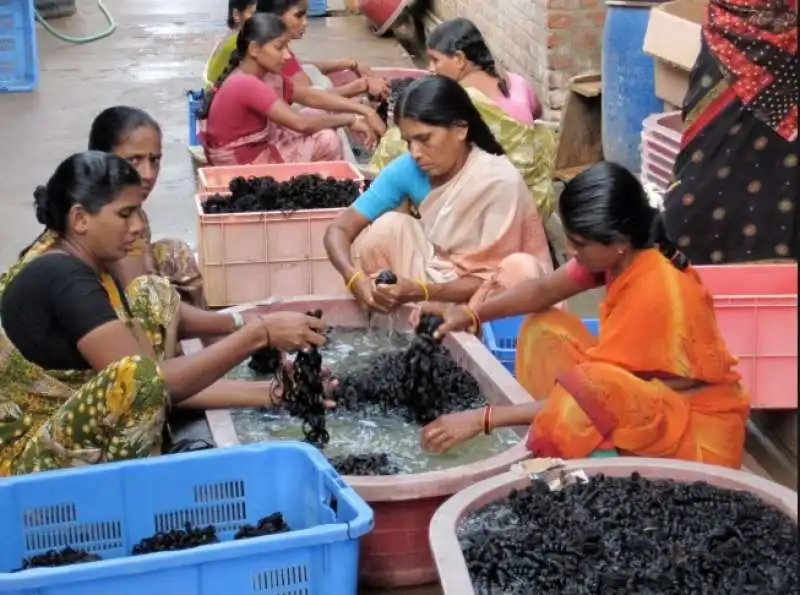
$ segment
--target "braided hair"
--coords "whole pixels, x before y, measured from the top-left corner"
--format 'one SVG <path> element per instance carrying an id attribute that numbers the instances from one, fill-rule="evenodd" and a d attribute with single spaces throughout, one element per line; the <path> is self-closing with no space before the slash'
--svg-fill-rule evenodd
<path id="1" fill-rule="evenodd" d="M 689 264 L 689 258 L 679 250 L 668 236 L 662 214 L 650 205 L 645 191 L 636 176 L 619 164 L 605 161 L 595 164 L 584 170 L 566 184 L 559 201 L 559 211 L 565 230 L 601 244 L 606 245 L 626 239 L 635 251 L 655 247 L 679 270 L 685 270 Z"/>
<path id="2" fill-rule="evenodd" d="M 237 36 L 235 49 L 231 55 L 228 64 L 213 85 L 204 95 L 203 107 L 198 112 L 198 119 L 203 120 L 208 118 L 211 105 L 215 96 L 226 80 L 240 65 L 244 59 L 251 44 L 261 47 L 285 34 L 288 30 L 279 16 L 272 14 L 258 13 L 246 20 Z"/>
<path id="3" fill-rule="evenodd" d="M 499 74 L 496 63 L 482 34 L 473 22 L 465 18 L 457 18 L 442 23 L 430 34 L 427 44 L 428 49 L 439 52 L 447 56 L 453 57 L 460 52 L 470 62 L 498 81 L 498 88 L 505 97 L 509 97 L 509 92 L 507 80 Z"/>

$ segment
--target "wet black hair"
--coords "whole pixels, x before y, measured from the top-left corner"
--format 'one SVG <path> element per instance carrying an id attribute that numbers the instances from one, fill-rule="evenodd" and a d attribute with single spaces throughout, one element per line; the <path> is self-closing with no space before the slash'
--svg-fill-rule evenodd
<path id="1" fill-rule="evenodd" d="M 66 232 L 69 213 L 74 205 L 79 205 L 91 214 L 95 214 L 116 198 L 123 189 L 129 186 L 141 187 L 141 180 L 133 166 L 124 159 L 110 153 L 101 151 L 86 151 L 70 156 L 57 167 L 45 186 L 38 186 L 34 192 L 36 218 L 45 228 L 61 235 Z"/>
<path id="2" fill-rule="evenodd" d="M 135 130 L 142 127 L 152 128 L 161 134 L 160 125 L 146 112 L 137 108 L 126 106 L 114 106 L 104 110 L 94 119 L 90 130 L 88 148 L 91 151 L 111 152 L 124 141 L 127 136 Z"/>
<path id="3" fill-rule="evenodd" d="M 210 90 L 205 93 L 203 106 L 198 113 L 198 118 L 202 120 L 207 119 L 213 98 L 226 79 L 240 64 L 246 55 L 250 44 L 254 43 L 261 47 L 286 33 L 287 29 L 280 17 L 274 14 L 261 14 L 257 13 L 245 21 L 237 36 L 236 47 L 230 57 L 228 64 Z"/>
<path id="4" fill-rule="evenodd" d="M 646 192 L 636 176 L 619 164 L 604 161 L 592 165 L 567 182 L 559 200 L 559 212 L 566 232 L 606 245 L 622 240 L 627 240 L 635 251 L 656 246 L 681 271 L 688 266 L 690 260 L 669 240 L 662 214 L 650 205 Z"/>
<path id="5" fill-rule="evenodd" d="M 276 14 L 274 15 L 282 16 L 297 5 L 302 3 L 305 0 L 257 0 L 257 5 L 256 12 L 259 13 Z"/>
<path id="6" fill-rule="evenodd" d="M 234 11 L 238 11 L 240 14 L 244 12 L 249 8 L 257 4 L 257 0 L 229 0 L 228 4 L 227 25 L 229 29 L 235 29 L 237 26 L 235 19 Z"/>
<path id="7" fill-rule="evenodd" d="M 498 86 L 501 92 L 506 97 L 510 96 L 507 81 L 499 74 L 495 61 L 481 32 L 473 22 L 465 18 L 456 18 L 439 24 L 431 33 L 427 41 L 427 48 L 452 57 L 461 52 L 467 60 L 491 76 L 498 79 Z"/>
<path id="8" fill-rule="evenodd" d="M 468 128 L 467 141 L 492 154 L 504 156 L 505 152 L 484 121 L 465 90 L 458 82 L 440 75 L 426 75 L 408 86 L 402 94 L 395 111 L 395 122 L 405 118 L 415 120 L 432 126 L 449 127 L 462 125 Z"/>

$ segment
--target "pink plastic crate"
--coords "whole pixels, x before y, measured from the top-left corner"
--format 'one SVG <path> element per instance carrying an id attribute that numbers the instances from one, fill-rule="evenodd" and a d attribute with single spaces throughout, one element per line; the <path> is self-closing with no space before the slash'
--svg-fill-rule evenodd
<path id="1" fill-rule="evenodd" d="M 676 154 L 680 147 L 682 133 L 684 126 L 682 120 L 681 111 L 675 111 L 652 115 L 644 119 L 643 124 L 643 131 L 645 135 L 652 138 L 668 147 L 673 148 Z"/>
<path id="2" fill-rule="evenodd" d="M 276 296 L 291 297 L 302 295 L 333 295 L 345 293 L 346 289 L 342 278 L 330 263 L 323 245 L 323 236 L 328 226 L 344 209 L 302 210 L 287 214 L 276 212 L 224 214 L 204 214 L 201 207 L 206 195 L 197 195 L 196 200 L 198 212 L 198 254 L 200 270 L 204 278 L 206 300 L 211 307 L 231 306 Z"/>
<path id="3" fill-rule="evenodd" d="M 696 268 L 713 297 L 718 324 L 730 352 L 739 359 L 738 369 L 742 375 L 744 385 L 750 390 L 753 409 L 796 409 L 798 400 L 797 361 L 798 350 L 797 343 L 798 272 L 796 264 L 702 266 Z"/>
<path id="4" fill-rule="evenodd" d="M 284 181 L 296 176 L 306 174 L 317 174 L 324 177 L 333 177 L 339 179 L 350 179 L 363 182 L 363 176 L 354 165 L 346 161 L 296 163 L 232 166 L 216 166 L 200 168 L 198 172 L 198 191 L 202 193 L 224 193 L 228 191 L 230 182 L 235 178 L 241 176 L 246 178 L 270 176 L 279 181 Z"/>

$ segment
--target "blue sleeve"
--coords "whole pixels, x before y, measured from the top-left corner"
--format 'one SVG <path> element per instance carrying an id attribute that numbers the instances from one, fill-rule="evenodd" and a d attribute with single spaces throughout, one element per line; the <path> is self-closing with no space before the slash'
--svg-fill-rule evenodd
<path id="1" fill-rule="evenodd" d="M 374 221 L 383 214 L 400 206 L 405 198 L 409 198 L 416 207 L 423 202 L 431 190 L 429 178 L 419 167 L 408 152 L 396 158 L 379 173 L 370 186 L 368 190 L 355 201 L 352 206 L 356 211 L 370 221 Z"/>

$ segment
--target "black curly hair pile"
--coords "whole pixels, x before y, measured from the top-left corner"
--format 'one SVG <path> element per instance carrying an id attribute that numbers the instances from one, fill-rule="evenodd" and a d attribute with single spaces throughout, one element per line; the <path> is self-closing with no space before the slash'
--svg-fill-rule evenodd
<path id="1" fill-rule="evenodd" d="M 726 595 L 752 593 L 776 595 L 798 593 L 798 523 L 751 493 L 723 489 L 702 482 L 688 483 L 646 479 L 635 473 L 629 477 L 606 477 L 601 475 L 553 491 L 541 480 L 464 518 L 457 532 L 477 595 L 528 595 L 532 593 L 551 594 L 604 594 L 681 595 L 695 593 Z"/>

